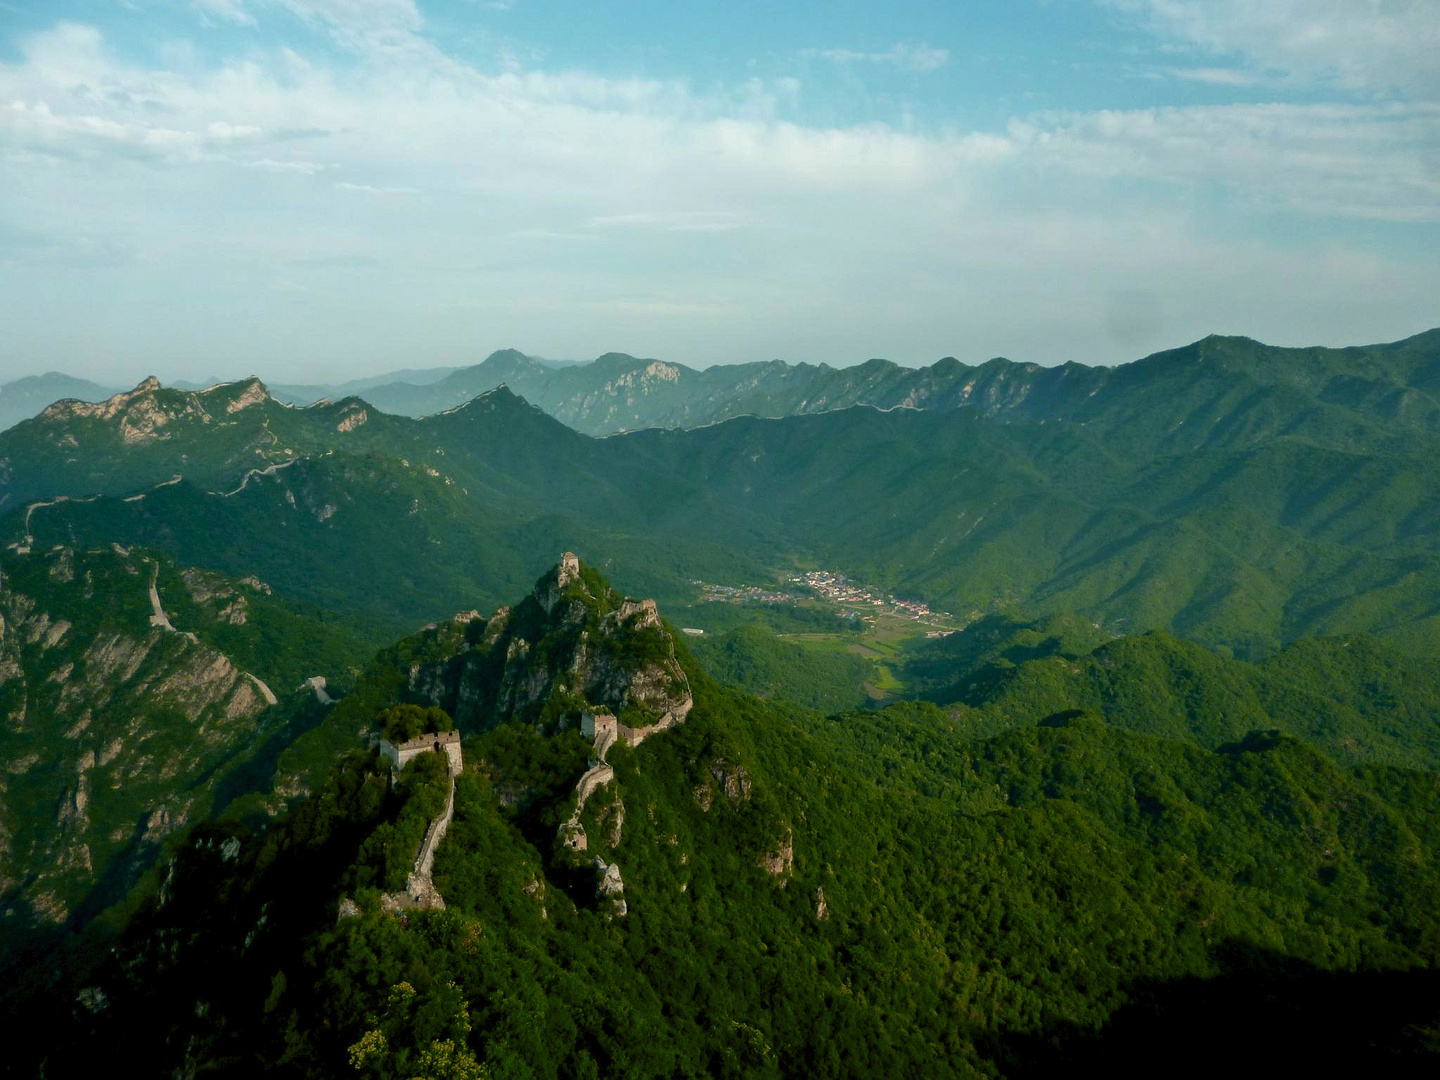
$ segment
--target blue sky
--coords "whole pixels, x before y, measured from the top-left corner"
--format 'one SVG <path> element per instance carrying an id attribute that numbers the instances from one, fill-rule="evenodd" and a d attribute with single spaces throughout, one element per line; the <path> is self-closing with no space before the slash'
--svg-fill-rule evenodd
<path id="1" fill-rule="evenodd" d="M 1440 323 L 1440 17 L 1432 0 L 1110 0 L 792 5 L 508 0 L 0 0 L 0 379 L 56 368 L 108 382 L 257 373 L 274 381 L 335 380 L 399 367 L 473 363 L 500 346 L 571 359 L 615 349 L 699 365 L 774 358 L 848 364 L 876 355 L 922 364 L 942 356 L 1115 363 L 1217 331 L 1288 344 L 1388 341 Z"/>

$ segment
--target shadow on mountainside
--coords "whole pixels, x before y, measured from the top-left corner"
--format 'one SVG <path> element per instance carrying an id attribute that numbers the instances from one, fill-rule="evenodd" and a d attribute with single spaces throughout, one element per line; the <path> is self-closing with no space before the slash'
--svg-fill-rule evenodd
<path id="1" fill-rule="evenodd" d="M 1126 987 L 1130 1002 L 1115 1012 L 1098 1032 L 1067 1023 L 1033 1033 L 1001 1035 L 979 1046 L 1011 1080 L 1072 1075 L 1101 1075 L 1113 1078 L 1168 1076 L 1227 1077 L 1341 1076 L 1440 1077 L 1440 970 L 1332 972 L 1249 945 L 1232 942 L 1216 951 L 1224 973 L 1211 978 L 1141 979 Z"/>

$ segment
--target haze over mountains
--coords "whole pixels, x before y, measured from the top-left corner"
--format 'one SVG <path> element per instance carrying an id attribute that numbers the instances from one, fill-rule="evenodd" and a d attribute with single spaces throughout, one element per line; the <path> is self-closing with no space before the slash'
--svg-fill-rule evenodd
<path id="1" fill-rule="evenodd" d="M 474 367 L 406 370 L 330 385 L 266 384 L 276 400 L 300 406 L 358 395 L 383 412 L 418 417 L 448 410 L 502 385 L 583 434 L 603 435 L 649 427 L 693 427 L 740 415 L 779 416 L 824 412 L 861 403 L 883 408 L 951 408 L 974 403 L 987 410 L 1006 409 L 1034 393 L 1027 414 L 1037 418 L 1047 409 L 1074 408 L 1091 391 L 1136 377 L 1131 370 L 1193 355 L 1202 342 L 1115 367 L 1090 367 L 1072 363 L 1050 368 L 997 358 L 977 366 L 947 358 L 917 369 L 877 358 L 847 367 L 772 362 L 717 365 L 701 370 L 670 362 L 609 352 L 590 362 L 561 362 L 528 356 L 514 349 L 499 350 Z M 1275 348 L 1244 338 L 1209 338 L 1210 349 L 1263 384 L 1290 384 L 1310 389 L 1313 380 L 1325 380 L 1330 396 L 1345 400 L 1363 382 L 1372 407 L 1433 415 L 1440 374 L 1433 368 L 1433 331 L 1389 345 L 1332 349 Z M 0 385 L 0 429 L 8 426 L 67 396 L 95 402 L 120 391 L 55 373 Z M 204 390 L 221 380 L 174 383 L 176 389 Z M 1425 396 L 1423 402 L 1404 398 L 1409 390 Z"/>

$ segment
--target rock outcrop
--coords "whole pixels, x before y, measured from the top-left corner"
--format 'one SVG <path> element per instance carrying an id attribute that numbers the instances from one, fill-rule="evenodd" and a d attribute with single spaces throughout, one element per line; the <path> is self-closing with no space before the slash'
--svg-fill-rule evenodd
<path id="1" fill-rule="evenodd" d="M 430 658 L 411 664 L 406 687 L 411 702 L 444 708 L 461 728 L 484 729 L 504 721 L 529 721 L 550 734 L 577 728 L 595 747 L 589 765 L 576 783 L 573 809 L 557 827 L 552 856 L 578 874 L 591 867 L 597 876 L 596 900 L 606 917 L 622 917 L 628 912 L 620 869 L 613 856 L 624 835 L 625 809 L 608 756 L 616 743 L 632 746 L 687 719 L 694 704 L 688 680 L 679 663 L 674 642 L 653 600 L 623 597 L 569 551 L 537 582 L 530 596 L 512 608 L 501 608 L 487 618 L 472 610 L 425 629 L 414 643 L 414 653 Z M 718 762 L 715 784 L 729 799 L 748 799 L 751 783 L 743 769 Z M 501 802 L 524 797 L 498 786 Z"/>
<path id="2" fill-rule="evenodd" d="M 608 864 L 601 858 L 596 858 L 594 864 L 597 874 L 596 898 L 602 903 L 604 913 L 611 917 L 622 917 L 628 914 L 628 906 L 624 898 L 624 885 L 618 865 Z"/>
<path id="3" fill-rule="evenodd" d="M 539 579 L 531 595 L 513 609 L 501 608 L 487 619 L 479 617 L 442 624 L 427 631 L 426 652 L 440 652 L 444 658 L 416 664 L 411 670 L 408 691 L 418 700 L 444 708 L 463 726 L 488 726 L 506 717 L 532 718 L 561 726 L 578 723 L 583 709 L 602 709 L 620 718 L 623 740 L 632 744 L 685 719 L 693 704 L 688 682 L 676 658 L 675 646 L 652 600 L 634 600 L 619 595 L 597 575 L 587 573 L 576 556 L 565 552 L 555 567 Z"/>
<path id="4" fill-rule="evenodd" d="M 158 587 L 160 563 L 118 547 L 87 552 L 65 547 L 40 554 L 5 553 L 0 571 L 0 751 L 8 761 L 0 778 L 0 915 L 12 929 L 68 919 L 89 892 L 110 877 L 121 880 L 156 854 L 165 836 L 208 812 L 214 781 L 238 752 L 273 733 L 262 718 L 274 698 L 261 680 L 237 668 L 228 656 L 171 622 Z M 226 601 L 212 594 L 200 609 L 210 610 Z M 216 574 L 212 585 L 239 593 Z M 25 784 L 4 782 L 26 773 Z"/>
<path id="5" fill-rule="evenodd" d="M 793 831 L 787 828 L 785 838 L 773 849 L 761 857 L 760 864 L 763 870 L 772 876 L 781 878 L 782 887 L 793 868 L 794 858 Z"/>

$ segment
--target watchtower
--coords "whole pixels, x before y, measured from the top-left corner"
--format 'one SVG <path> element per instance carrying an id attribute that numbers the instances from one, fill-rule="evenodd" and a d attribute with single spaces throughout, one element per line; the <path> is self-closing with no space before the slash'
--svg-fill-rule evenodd
<path id="1" fill-rule="evenodd" d="M 419 754 L 433 750 L 445 753 L 448 760 L 448 772 L 452 777 L 462 772 L 463 764 L 460 733 L 457 729 L 446 732 L 427 732 L 398 745 L 382 739 L 379 744 L 380 752 L 392 761 L 392 767 L 399 772 Z"/>

